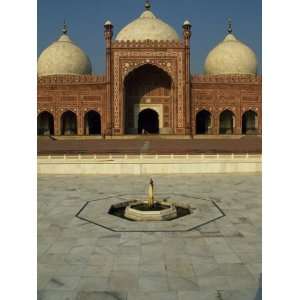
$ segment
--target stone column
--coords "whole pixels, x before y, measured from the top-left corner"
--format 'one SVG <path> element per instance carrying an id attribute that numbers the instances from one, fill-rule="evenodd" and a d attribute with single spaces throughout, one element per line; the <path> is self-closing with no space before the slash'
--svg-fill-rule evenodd
<path id="1" fill-rule="evenodd" d="M 235 113 L 234 122 L 233 134 L 240 135 L 242 134 L 242 128 L 241 115 L 240 117 L 241 112 L 240 111 L 236 111 Z"/>
<path id="2" fill-rule="evenodd" d="M 61 135 L 61 117 L 59 113 L 57 112 L 56 111 L 54 118 L 54 135 L 58 136 Z"/>
<path id="3" fill-rule="evenodd" d="M 214 135 L 218 135 L 219 133 L 220 116 L 221 115 L 217 112 L 213 112 L 212 115 L 213 120 L 212 125 L 211 133 Z"/>
<path id="4" fill-rule="evenodd" d="M 81 135 L 80 136 L 84 135 L 84 127 L 82 117 L 83 119 L 82 114 L 80 111 L 77 111 L 76 115 L 77 127 L 77 135 Z"/>
<path id="5" fill-rule="evenodd" d="M 106 126 L 102 127 L 107 129 L 106 130 L 105 134 L 108 135 L 112 135 L 113 133 L 113 120 L 112 99 L 112 69 L 111 71 L 112 65 L 112 49 L 111 51 L 112 45 L 113 29 L 113 25 L 109 20 L 105 22 L 104 27 L 104 33 L 106 49 L 106 105 L 106 118 Z"/>
<path id="6" fill-rule="evenodd" d="M 184 87 L 185 91 L 184 90 L 185 98 L 185 112 L 186 110 L 185 118 L 186 122 L 185 123 L 185 133 L 190 135 L 193 136 L 192 119 L 192 109 L 190 93 L 191 93 L 190 70 L 190 39 L 192 34 L 191 30 L 192 26 L 190 22 L 186 20 L 183 25 L 183 34 L 184 42 L 185 50 L 184 48 L 185 56 L 185 60 L 184 58 L 185 66 L 185 83 Z"/>

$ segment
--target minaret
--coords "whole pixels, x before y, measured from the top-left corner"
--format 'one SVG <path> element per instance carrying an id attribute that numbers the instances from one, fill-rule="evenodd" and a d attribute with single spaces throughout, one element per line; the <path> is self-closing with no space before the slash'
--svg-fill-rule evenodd
<path id="1" fill-rule="evenodd" d="M 192 27 L 191 23 L 187 20 L 186 20 L 182 26 L 183 30 L 183 34 L 185 49 L 185 88 L 186 110 L 186 133 L 188 133 L 192 136 L 193 136 L 192 115 L 192 109 L 190 93 L 190 40 L 192 33 L 191 29 Z"/>
<path id="2" fill-rule="evenodd" d="M 112 93 L 111 89 L 112 77 L 112 55 L 111 51 L 112 45 L 113 29 L 113 25 L 109 20 L 105 22 L 104 27 L 104 33 L 106 49 L 106 80 L 107 84 L 106 88 L 107 94 L 107 112 L 106 110 L 107 118 L 107 126 L 105 134 L 108 135 L 112 135 L 113 124 L 112 113 L 112 101 L 111 97 Z"/>

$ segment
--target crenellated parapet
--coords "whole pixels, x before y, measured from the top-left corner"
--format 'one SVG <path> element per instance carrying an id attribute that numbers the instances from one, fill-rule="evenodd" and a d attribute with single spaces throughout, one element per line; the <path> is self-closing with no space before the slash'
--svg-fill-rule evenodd
<path id="1" fill-rule="evenodd" d="M 137 48 L 144 49 L 151 49 L 155 48 L 159 49 L 163 48 L 170 49 L 176 49 L 176 48 L 180 49 L 184 48 L 184 41 L 178 41 L 158 40 L 153 40 L 137 41 L 133 40 L 133 41 L 116 40 L 112 42 L 112 48 L 115 49 L 133 49 Z"/>
<path id="2" fill-rule="evenodd" d="M 37 81 L 39 85 L 58 84 L 96 84 L 105 84 L 106 82 L 106 76 L 104 75 L 50 75 L 48 76 L 41 76 L 37 78 Z"/>
<path id="3" fill-rule="evenodd" d="M 262 83 L 262 79 L 261 75 L 240 74 L 218 75 L 207 75 L 195 74 L 197 75 L 192 75 L 191 79 L 191 83 L 193 84 L 200 83 L 220 83 L 231 84 L 235 83 L 239 84 L 243 83 L 247 84 L 251 83 L 252 84 L 260 84 Z"/>

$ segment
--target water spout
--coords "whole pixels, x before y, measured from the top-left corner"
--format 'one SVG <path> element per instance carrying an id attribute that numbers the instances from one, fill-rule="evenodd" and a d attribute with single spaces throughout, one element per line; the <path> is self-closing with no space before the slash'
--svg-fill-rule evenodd
<path id="1" fill-rule="evenodd" d="M 151 177 L 148 190 L 148 205 L 149 207 L 153 207 L 154 203 L 154 183 Z"/>

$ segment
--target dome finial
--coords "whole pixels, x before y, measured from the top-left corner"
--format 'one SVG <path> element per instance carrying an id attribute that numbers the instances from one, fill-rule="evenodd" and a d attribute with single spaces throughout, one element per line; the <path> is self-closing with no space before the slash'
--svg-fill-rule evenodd
<path id="1" fill-rule="evenodd" d="M 65 18 L 64 20 L 64 23 L 62 31 L 63 34 L 67 34 L 68 30 Z"/>
<path id="2" fill-rule="evenodd" d="M 227 31 L 230 35 L 231 34 L 233 30 L 232 29 L 232 20 L 229 16 L 228 21 Z"/>
<path id="3" fill-rule="evenodd" d="M 149 0 L 146 0 L 145 3 L 145 8 L 146 10 L 150 10 L 151 8 L 151 4 Z"/>

